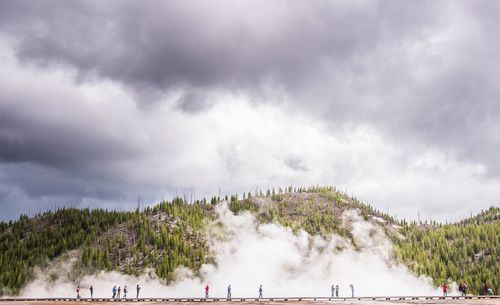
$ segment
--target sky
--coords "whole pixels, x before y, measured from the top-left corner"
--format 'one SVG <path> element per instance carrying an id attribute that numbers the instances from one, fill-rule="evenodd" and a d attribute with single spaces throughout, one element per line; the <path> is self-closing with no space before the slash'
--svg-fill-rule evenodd
<path id="1" fill-rule="evenodd" d="M 499 1 L 400 1 L 348 0 L 330 1 L 120 1 L 4 1 L 0 3 L 0 220 L 9 220 L 63 206 L 102 208 L 126 210 L 136 208 L 139 201 L 149 204 L 183 194 L 198 198 L 275 187 L 321 185 L 332 185 L 399 218 L 451 221 L 469 216 L 500 202 L 500 80 Z"/>

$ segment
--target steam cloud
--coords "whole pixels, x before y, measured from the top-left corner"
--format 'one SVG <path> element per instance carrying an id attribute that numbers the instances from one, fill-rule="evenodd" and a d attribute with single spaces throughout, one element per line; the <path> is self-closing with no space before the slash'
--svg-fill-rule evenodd
<path id="1" fill-rule="evenodd" d="M 224 225 L 223 229 L 214 225 L 208 230 L 210 247 L 216 259 L 216 265 L 206 264 L 201 267 L 201 277 L 195 277 L 191 271 L 180 267 L 176 272 L 176 281 L 168 286 L 155 277 L 153 272 L 139 277 L 129 276 L 114 272 L 102 272 L 96 275 L 83 277 L 79 282 L 82 297 L 89 297 L 88 286 L 94 285 L 94 297 L 111 297 L 112 285 L 121 286 L 127 285 L 129 289 L 128 297 L 135 297 L 135 284 L 141 284 L 141 297 L 203 297 L 205 284 L 210 285 L 210 297 L 225 297 L 228 284 L 232 286 L 232 297 L 258 297 L 258 285 L 263 285 L 264 297 L 279 296 L 329 296 L 331 284 L 339 285 L 339 296 L 351 296 L 349 284 L 355 285 L 355 296 L 397 295 L 431 295 L 439 293 L 427 277 L 418 278 L 405 267 L 395 262 L 392 253 L 392 245 L 380 227 L 362 219 L 356 211 L 345 211 L 342 217 L 344 225 L 350 226 L 355 242 L 361 248 L 356 251 L 348 240 L 335 235 L 325 238 L 317 236 L 313 237 L 302 231 L 296 235 L 290 229 L 277 224 L 258 224 L 252 214 L 233 215 L 226 204 L 219 204 L 216 209 L 219 219 Z M 20 294 L 26 297 L 75 297 L 76 285 L 63 276 L 54 281 L 48 281 L 49 272 L 37 272 L 36 278 Z M 71 262 L 65 266 L 59 266 L 57 272 L 68 274 Z"/>

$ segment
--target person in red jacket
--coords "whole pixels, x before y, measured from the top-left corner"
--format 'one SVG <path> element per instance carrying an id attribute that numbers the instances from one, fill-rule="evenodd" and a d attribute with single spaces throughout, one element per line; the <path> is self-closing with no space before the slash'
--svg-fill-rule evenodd
<path id="1" fill-rule="evenodd" d="M 209 297 L 209 285 L 207 284 L 205 288 L 205 299 L 208 299 Z"/>
<path id="2" fill-rule="evenodd" d="M 443 292 L 443 296 L 446 297 L 447 295 L 447 285 L 445 282 L 442 287 Z"/>

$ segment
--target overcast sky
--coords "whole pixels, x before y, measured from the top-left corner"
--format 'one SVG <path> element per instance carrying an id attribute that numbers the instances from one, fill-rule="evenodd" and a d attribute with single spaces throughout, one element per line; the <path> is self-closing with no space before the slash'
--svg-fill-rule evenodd
<path id="1" fill-rule="evenodd" d="M 180 194 L 193 192 L 196 197 L 247 191 L 282 186 L 335 185 L 379 209 L 402 218 L 416 218 L 418 211 L 423 219 L 450 220 L 464 217 L 500 202 L 500 1 L 354 1 L 51 1 L 4 1 L 0 2 L 0 219 L 6 220 L 60 206 L 95 207 L 126 209 L 136 208 L 138 195 L 148 204 Z"/>

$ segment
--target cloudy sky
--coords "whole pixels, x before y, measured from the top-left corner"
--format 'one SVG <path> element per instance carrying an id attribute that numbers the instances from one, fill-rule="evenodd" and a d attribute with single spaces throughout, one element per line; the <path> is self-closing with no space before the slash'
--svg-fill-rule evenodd
<path id="1" fill-rule="evenodd" d="M 0 1 L 0 219 L 6 220 L 60 206 L 97 207 L 128 209 L 136 207 L 139 195 L 146 204 L 187 192 L 198 197 L 233 193 L 280 186 L 334 185 L 397 217 L 416 218 L 418 211 L 424 219 L 450 220 L 466 216 L 500 202 L 500 42 L 498 38 L 500 1 L 340 1 L 25 1 Z"/>

